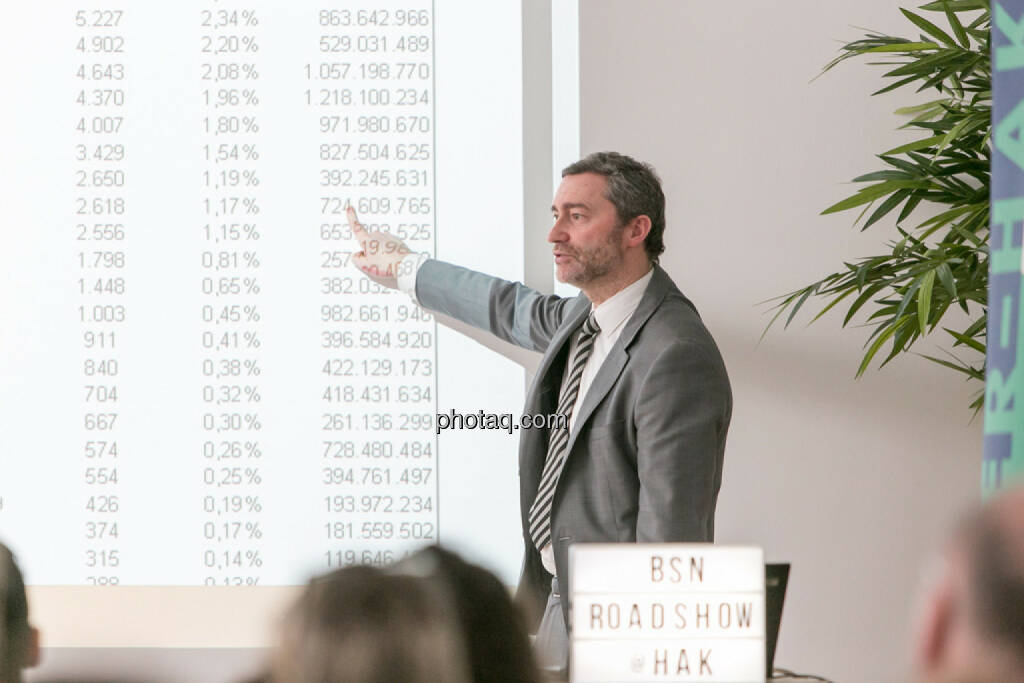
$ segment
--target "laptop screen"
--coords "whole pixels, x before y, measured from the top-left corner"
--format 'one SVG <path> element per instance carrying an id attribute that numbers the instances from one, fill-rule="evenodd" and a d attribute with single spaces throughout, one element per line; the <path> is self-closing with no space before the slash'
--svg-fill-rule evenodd
<path id="1" fill-rule="evenodd" d="M 766 678 L 771 679 L 774 666 L 774 658 L 779 632 L 781 618 L 790 569 L 790 563 L 765 564 L 766 636 Z"/>

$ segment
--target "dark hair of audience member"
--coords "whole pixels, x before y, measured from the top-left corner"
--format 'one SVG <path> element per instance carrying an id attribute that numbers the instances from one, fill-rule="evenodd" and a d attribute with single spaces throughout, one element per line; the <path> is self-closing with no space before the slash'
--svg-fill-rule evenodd
<path id="1" fill-rule="evenodd" d="M 280 647 L 271 659 L 270 679 L 277 683 L 436 683 L 462 683 L 467 681 L 464 649 L 457 626 L 443 596 L 431 583 L 415 577 L 389 574 L 371 567 L 353 566 L 313 579 L 283 619 Z"/>
<path id="2" fill-rule="evenodd" d="M 1005 528 L 1006 522 L 993 514 L 979 514 L 966 524 L 959 535 L 968 555 L 970 604 L 973 613 L 969 615 L 976 627 L 994 642 L 1002 645 L 1002 650 L 1016 660 L 1019 671 L 1024 672 L 1024 550 L 1011 539 L 1020 536 L 1019 529 L 1016 534 Z"/>
<path id="3" fill-rule="evenodd" d="M 29 623 L 27 598 L 23 578 L 11 551 L 0 542 L 0 611 L 3 615 L 3 622 L 0 631 L 0 683 L 16 683 L 21 681 L 21 669 L 35 664 L 35 652 L 36 648 L 34 632 Z"/>
<path id="4" fill-rule="evenodd" d="M 453 603 L 460 627 L 464 637 L 471 678 L 476 683 L 535 683 L 541 679 L 533 657 L 524 620 L 506 588 L 494 574 L 478 566 L 468 563 L 452 552 L 434 546 L 425 549 L 396 564 L 391 570 L 420 576 L 439 585 Z"/>
<path id="5" fill-rule="evenodd" d="M 94 675 L 80 677 L 76 676 L 62 676 L 51 678 L 33 678 L 33 683 L 154 683 L 154 681 L 135 678 L 111 677 L 107 677 Z M 164 681 L 167 679 L 160 679 L 159 680 Z"/>

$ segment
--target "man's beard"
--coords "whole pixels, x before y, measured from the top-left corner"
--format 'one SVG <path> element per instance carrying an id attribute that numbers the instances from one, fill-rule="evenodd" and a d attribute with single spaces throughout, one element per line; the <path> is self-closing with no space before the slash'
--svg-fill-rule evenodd
<path id="1" fill-rule="evenodd" d="M 567 250 L 563 248 L 560 252 L 575 259 L 577 267 L 575 271 L 569 274 L 565 282 L 577 287 L 582 287 L 618 269 L 623 261 L 622 253 L 618 246 L 622 232 L 621 228 L 614 231 L 604 244 L 582 251 L 573 249 Z"/>

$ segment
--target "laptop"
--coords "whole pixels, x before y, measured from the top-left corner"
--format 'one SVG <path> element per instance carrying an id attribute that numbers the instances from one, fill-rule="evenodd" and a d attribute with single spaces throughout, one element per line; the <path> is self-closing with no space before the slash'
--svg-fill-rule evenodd
<path id="1" fill-rule="evenodd" d="M 771 679 L 774 667 L 774 659 L 780 626 L 781 618 L 790 569 L 790 563 L 765 564 L 766 635 L 766 679 Z"/>

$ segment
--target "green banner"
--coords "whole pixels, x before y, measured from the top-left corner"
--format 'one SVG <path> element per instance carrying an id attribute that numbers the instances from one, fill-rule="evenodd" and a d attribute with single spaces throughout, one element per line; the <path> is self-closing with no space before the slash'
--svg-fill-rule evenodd
<path id="1" fill-rule="evenodd" d="M 1024 283 L 1022 257 L 1022 233 L 1024 229 L 1024 0 L 1008 0 L 994 4 L 994 25 L 992 30 L 993 84 L 993 141 L 990 237 L 990 250 L 983 470 L 982 475 L 983 494 L 988 495 L 1024 475 Z"/>

